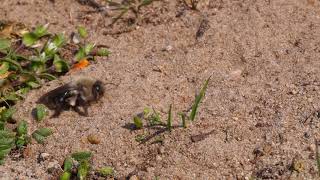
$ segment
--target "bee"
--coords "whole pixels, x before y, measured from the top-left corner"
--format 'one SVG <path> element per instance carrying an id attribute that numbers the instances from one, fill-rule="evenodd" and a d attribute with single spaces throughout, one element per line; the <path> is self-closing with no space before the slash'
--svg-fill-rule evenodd
<path id="1" fill-rule="evenodd" d="M 95 102 L 99 100 L 104 94 L 104 89 L 102 81 L 90 78 L 85 77 L 81 77 L 75 81 L 70 82 L 51 91 L 42 96 L 38 101 L 38 103 L 42 103 L 46 105 L 49 109 L 54 110 L 54 114 L 50 117 L 58 117 L 61 113 L 63 111 L 67 110 L 72 109 L 80 115 L 83 116 L 88 116 L 88 106 L 92 103 L 90 102 Z M 80 107 L 82 107 L 82 111 Z"/>

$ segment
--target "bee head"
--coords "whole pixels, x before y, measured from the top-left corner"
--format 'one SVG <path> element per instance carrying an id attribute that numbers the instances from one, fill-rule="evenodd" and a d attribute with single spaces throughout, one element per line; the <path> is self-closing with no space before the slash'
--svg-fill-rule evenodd
<path id="1" fill-rule="evenodd" d="M 97 100 L 101 97 L 102 97 L 104 93 L 104 89 L 103 84 L 101 81 L 97 80 L 93 85 L 92 89 L 92 93 L 94 97 L 95 100 Z"/>

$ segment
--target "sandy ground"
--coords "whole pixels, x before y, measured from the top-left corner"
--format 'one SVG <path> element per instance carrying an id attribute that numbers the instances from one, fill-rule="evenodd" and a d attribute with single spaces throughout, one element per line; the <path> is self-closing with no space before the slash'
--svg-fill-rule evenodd
<path id="1" fill-rule="evenodd" d="M 39 127 L 46 126 L 54 129 L 54 134 L 49 137 L 45 146 L 35 143 L 29 144 L 27 156 L 22 159 L 8 158 L 4 166 L 0 166 L 0 179 L 53 179 L 57 177 L 58 167 L 55 172 L 48 171 L 48 167 L 61 164 L 66 156 L 78 150 L 89 150 L 95 153 L 92 161 L 93 169 L 108 165 L 115 168 L 117 178 L 135 175 L 143 179 L 230 179 L 248 179 L 253 176 L 259 179 L 318 179 L 315 152 L 315 139 L 320 139 L 318 110 L 320 106 L 319 96 L 320 76 L 320 1 L 314 0 L 216 0 L 204 1 L 199 6 L 199 11 L 193 11 L 185 8 L 181 3 L 171 0 L 158 1 L 143 10 L 138 25 L 130 25 L 131 17 L 120 21 L 112 28 L 107 26 L 111 19 L 100 13 L 87 13 L 93 8 L 79 4 L 74 0 L 2 0 L 0 6 L 0 15 L 1 19 L 23 22 L 31 26 L 48 23 L 52 32 L 64 32 L 69 35 L 79 25 L 85 25 L 91 33 L 90 41 L 110 46 L 112 54 L 109 58 L 102 58 L 88 68 L 78 73 L 62 77 L 37 90 L 32 91 L 25 100 L 17 105 L 19 111 L 16 115 L 16 119 L 24 119 L 29 122 L 30 132 Z M 31 111 L 40 95 L 76 77 L 78 75 L 91 76 L 112 84 L 106 84 L 107 94 L 99 103 L 90 107 L 90 117 L 82 117 L 71 111 L 65 112 L 58 118 L 47 119 L 42 123 L 36 123 L 31 116 Z M 196 92 L 210 75 L 212 75 L 206 97 L 201 105 L 197 120 L 186 129 L 176 129 L 169 133 L 164 134 L 164 142 L 160 144 L 145 143 L 140 145 L 134 138 L 144 130 L 132 131 L 124 127 L 131 122 L 134 115 L 140 112 L 147 106 L 157 108 L 164 116 L 170 104 L 173 104 L 175 124 L 179 124 L 177 113 L 188 108 L 192 102 Z M 89 134 L 97 134 L 101 139 L 101 143 L 93 146 L 85 140 Z M 191 142 L 191 136 L 213 131 L 215 132 L 200 142 Z M 38 162 L 38 155 L 44 152 L 51 156 L 44 161 Z M 200 37 L 195 37 L 200 26 L 204 34 Z M 300 165 L 304 167 L 294 169 L 291 165 Z"/>

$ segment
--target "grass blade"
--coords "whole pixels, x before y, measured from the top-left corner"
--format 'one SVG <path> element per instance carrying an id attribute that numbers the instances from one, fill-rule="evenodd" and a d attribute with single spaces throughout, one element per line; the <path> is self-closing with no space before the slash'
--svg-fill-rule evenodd
<path id="1" fill-rule="evenodd" d="M 194 103 L 192 107 L 192 110 L 190 114 L 190 117 L 189 117 L 191 121 L 195 121 L 193 120 L 195 119 L 198 107 L 201 101 L 204 97 L 206 92 L 209 81 L 211 77 L 211 75 L 205 82 L 203 87 L 202 88 L 200 92 L 196 97 Z"/>
<path id="2" fill-rule="evenodd" d="M 181 116 L 182 123 L 182 127 L 184 128 L 187 128 L 186 118 L 186 114 L 182 112 L 178 114 Z"/>

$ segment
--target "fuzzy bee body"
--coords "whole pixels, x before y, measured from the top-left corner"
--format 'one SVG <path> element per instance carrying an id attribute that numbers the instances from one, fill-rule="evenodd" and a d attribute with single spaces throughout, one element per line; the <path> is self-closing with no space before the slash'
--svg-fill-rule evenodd
<path id="1" fill-rule="evenodd" d="M 41 97 L 38 102 L 46 105 L 50 109 L 55 111 L 52 117 L 58 117 L 63 110 L 67 110 L 71 108 L 80 114 L 84 116 L 88 116 L 88 107 L 90 103 L 98 100 L 102 97 L 104 93 L 104 89 L 101 81 L 89 78 L 79 78 L 78 80 L 69 83 L 55 89 L 49 92 Z M 79 110 L 81 106 L 84 111 Z"/>

